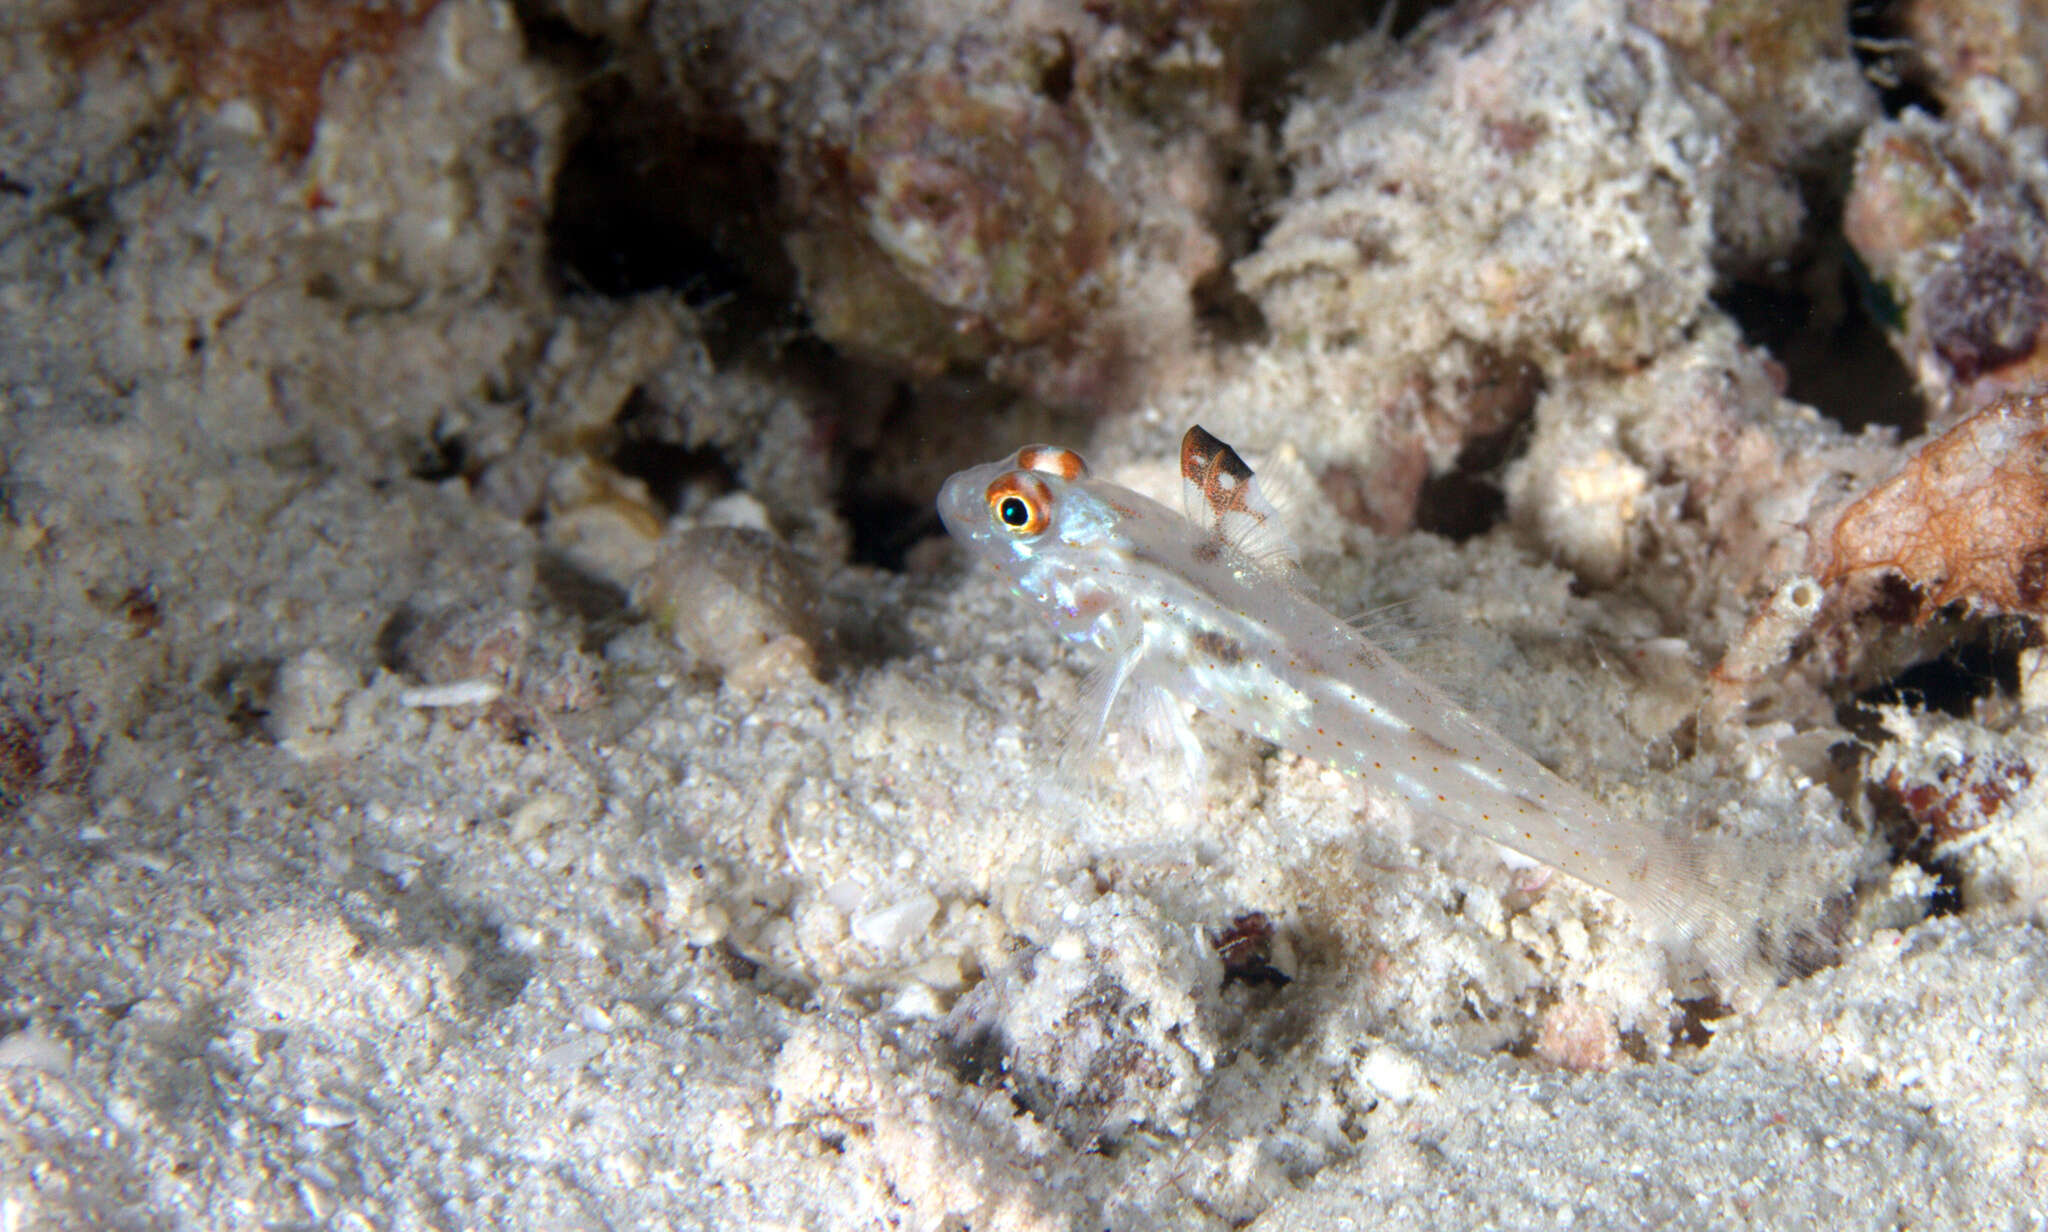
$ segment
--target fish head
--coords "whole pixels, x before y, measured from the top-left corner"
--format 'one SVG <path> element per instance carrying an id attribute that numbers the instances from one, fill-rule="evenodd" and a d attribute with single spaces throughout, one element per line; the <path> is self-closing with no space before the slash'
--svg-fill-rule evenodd
<path id="1" fill-rule="evenodd" d="M 1089 489 L 1086 464 L 1078 453 L 1059 446 L 1027 446 L 1001 461 L 970 468 L 950 476 L 940 491 L 937 508 L 948 531 L 977 557 L 999 567 L 1023 593 L 1062 608 L 1074 605 L 1074 587 L 1088 571 L 1090 558 L 1110 543 L 1103 504 Z"/>
<path id="2" fill-rule="evenodd" d="M 939 513 L 949 533 L 979 556 L 999 563 L 1048 538 L 1058 536 L 1062 503 L 1072 485 L 1086 476 L 1086 464 L 1077 452 L 1057 446 L 1036 445 L 1024 447 L 1004 460 L 975 467 L 954 474 L 943 484 L 938 501 Z"/>

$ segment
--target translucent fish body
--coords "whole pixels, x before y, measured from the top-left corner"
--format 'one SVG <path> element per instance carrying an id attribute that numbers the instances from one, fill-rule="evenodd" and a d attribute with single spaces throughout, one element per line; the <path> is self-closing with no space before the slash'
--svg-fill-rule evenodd
<path id="1" fill-rule="evenodd" d="M 1182 453 L 1186 515 L 1089 473 L 1077 453 L 1052 446 L 1029 446 L 1007 459 L 957 473 L 942 488 L 938 507 L 949 532 L 1040 604 L 1062 636 L 1098 647 L 1107 657 L 1085 689 L 1084 736 L 1099 731 L 1115 698 L 1127 687 L 1160 690 L 1246 732 L 1362 778 L 1374 789 L 1396 793 L 1416 812 L 1448 821 L 1616 896 L 1658 931 L 1690 937 L 1717 912 L 1695 848 L 1658 828 L 1621 819 L 1470 714 L 1302 593 L 1289 544 L 1246 467 L 1231 448 L 1197 427 L 1190 430 Z"/>

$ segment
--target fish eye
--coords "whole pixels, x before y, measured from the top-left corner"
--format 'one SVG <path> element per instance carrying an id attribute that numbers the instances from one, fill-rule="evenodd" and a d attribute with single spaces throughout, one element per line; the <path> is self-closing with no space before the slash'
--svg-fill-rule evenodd
<path id="1" fill-rule="evenodd" d="M 1049 521 L 1051 493 L 1042 480 L 1027 472 L 1011 472 L 1000 477 L 990 484 L 986 494 L 988 507 L 996 522 L 1005 529 L 1018 536 L 1034 535 L 1043 530 Z"/>

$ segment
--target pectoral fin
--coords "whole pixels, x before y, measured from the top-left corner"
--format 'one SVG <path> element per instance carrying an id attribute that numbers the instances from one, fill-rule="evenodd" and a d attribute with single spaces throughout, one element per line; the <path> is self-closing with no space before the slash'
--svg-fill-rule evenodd
<path id="1" fill-rule="evenodd" d="M 1077 707 L 1061 736 L 1058 762 L 1064 773 L 1086 769 L 1100 749 L 1110 715 L 1121 692 L 1141 658 L 1141 648 L 1133 646 L 1120 649 L 1090 671 L 1083 680 Z"/>

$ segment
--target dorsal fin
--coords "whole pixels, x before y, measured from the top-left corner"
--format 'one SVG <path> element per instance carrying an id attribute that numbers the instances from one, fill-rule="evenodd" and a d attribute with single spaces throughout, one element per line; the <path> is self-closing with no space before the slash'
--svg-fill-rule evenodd
<path id="1" fill-rule="evenodd" d="M 1181 451 L 1184 511 L 1188 517 L 1256 563 L 1283 573 L 1299 565 L 1299 551 L 1282 525 L 1277 511 L 1262 491 L 1250 467 L 1232 447 L 1195 424 L 1184 435 Z"/>

